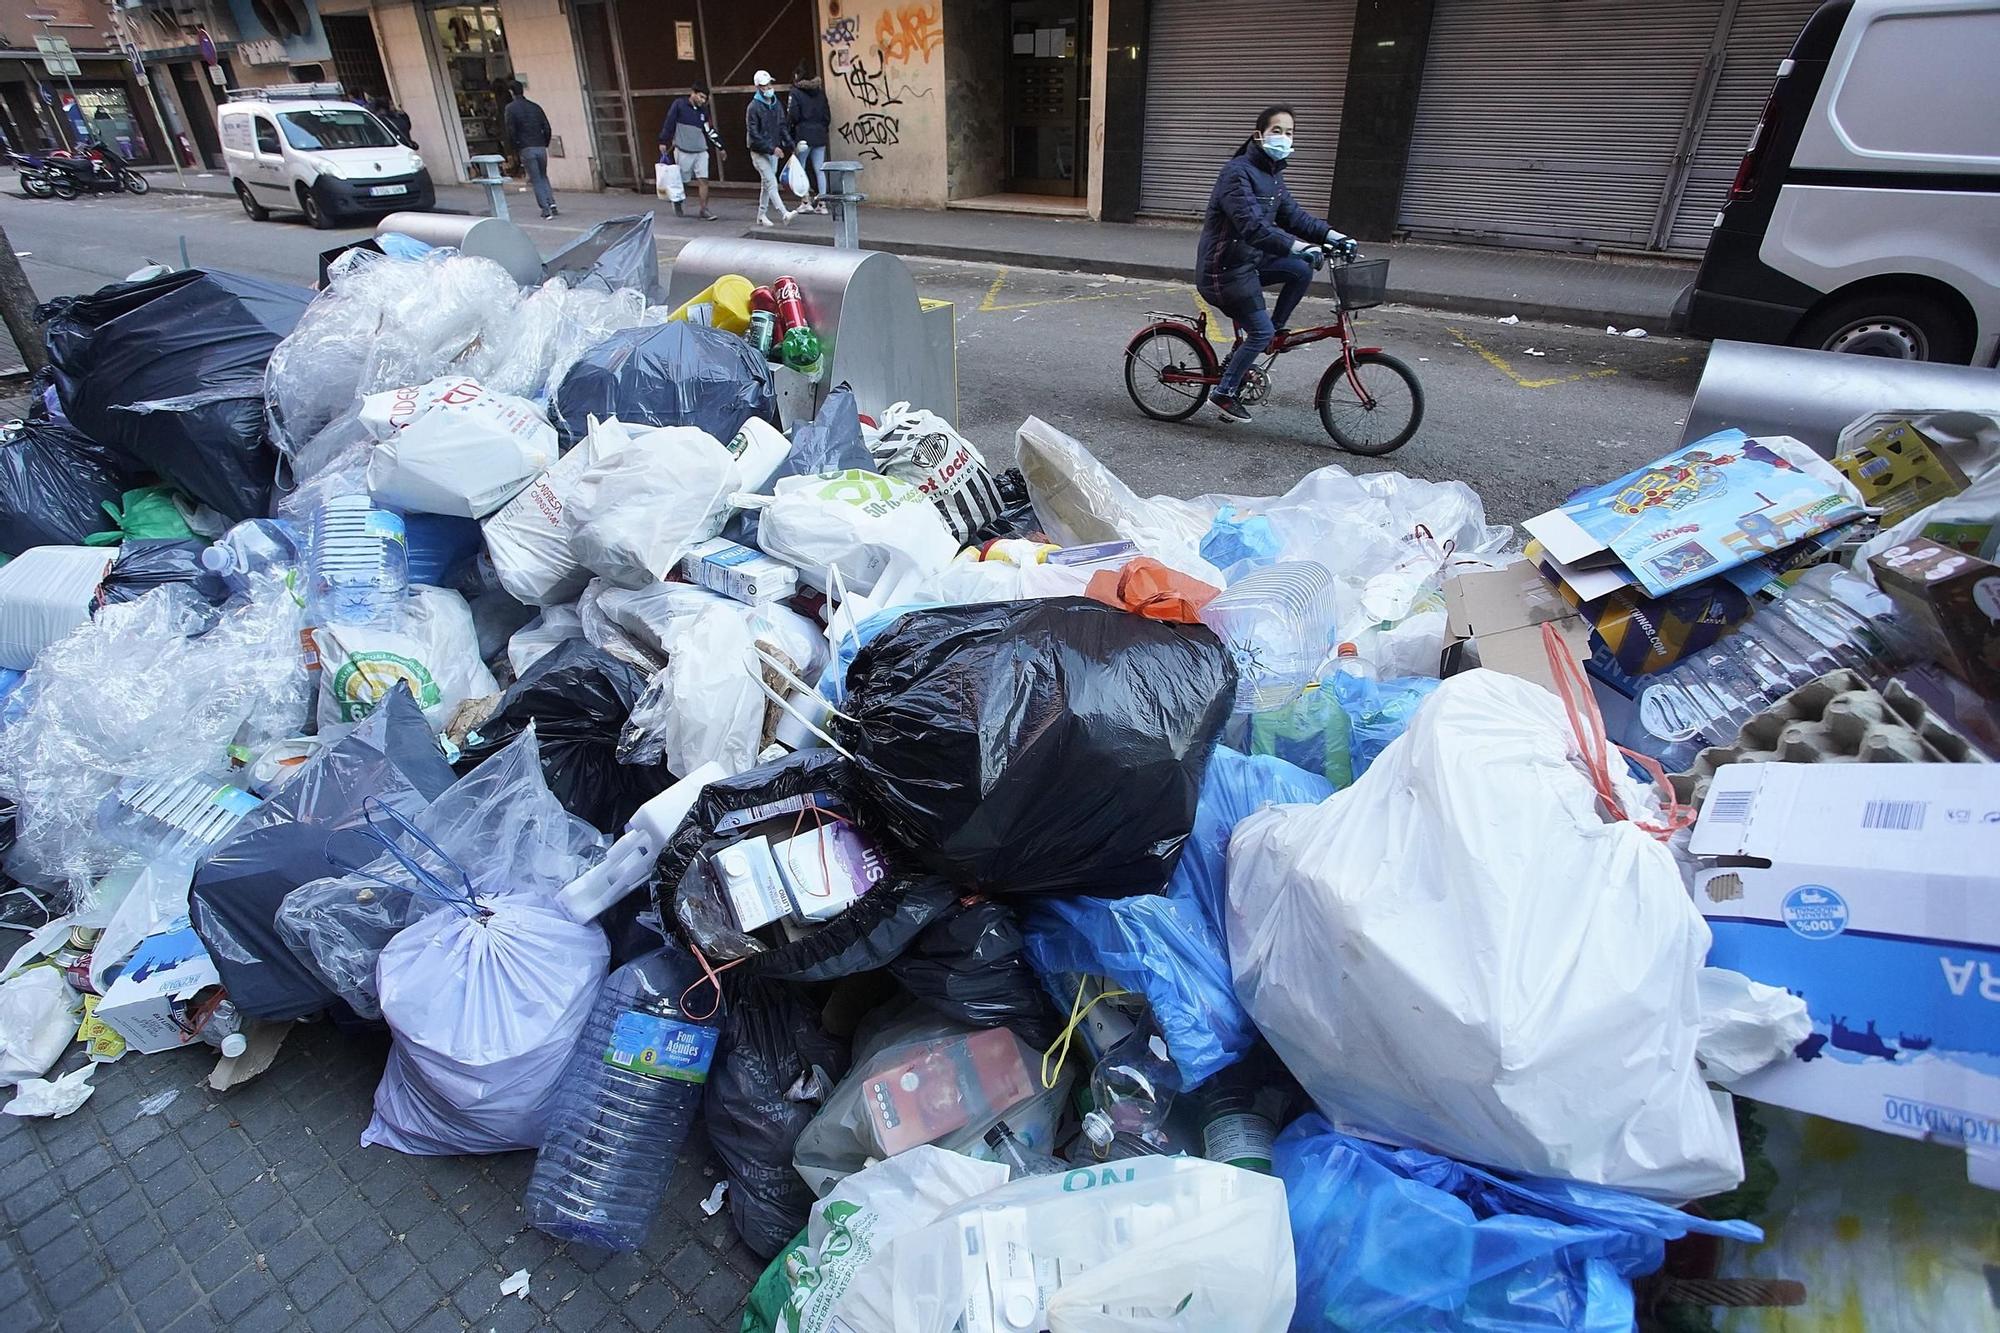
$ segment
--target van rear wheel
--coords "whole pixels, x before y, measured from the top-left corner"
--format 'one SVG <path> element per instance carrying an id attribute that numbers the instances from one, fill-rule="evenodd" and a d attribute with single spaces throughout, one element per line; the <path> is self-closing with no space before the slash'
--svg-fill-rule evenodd
<path id="1" fill-rule="evenodd" d="M 261 222 L 269 219 L 269 211 L 255 200 L 247 186 L 240 180 L 235 182 L 235 191 L 246 214 L 251 220 Z"/>
<path id="2" fill-rule="evenodd" d="M 1796 346 L 1906 360 L 1964 364 L 1970 360 L 1971 340 L 1965 328 L 1944 302 L 1920 292 L 1863 292 L 1837 300 L 1801 323 L 1792 340 Z"/>

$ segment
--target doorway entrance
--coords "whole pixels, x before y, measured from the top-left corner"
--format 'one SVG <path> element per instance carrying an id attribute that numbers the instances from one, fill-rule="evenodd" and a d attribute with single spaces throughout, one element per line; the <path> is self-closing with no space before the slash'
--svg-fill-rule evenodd
<path id="1" fill-rule="evenodd" d="M 515 75 L 498 3 L 480 4 L 444 4 L 431 8 L 431 37 L 455 105 L 466 157 L 485 155 L 513 155 L 502 134 L 502 114 L 509 99 L 506 90 Z"/>
<path id="2" fill-rule="evenodd" d="M 1008 42 L 1006 189 L 1011 193 L 1081 199 L 1088 193 L 1090 5 L 1082 0 L 1011 0 Z"/>
<path id="3" fill-rule="evenodd" d="M 209 90 L 211 86 L 198 70 L 205 72 L 205 67 L 190 61 L 180 61 L 168 66 L 168 72 L 173 88 L 182 106 L 189 131 L 205 166 L 213 171 L 224 166 L 215 120 L 215 99 Z"/>

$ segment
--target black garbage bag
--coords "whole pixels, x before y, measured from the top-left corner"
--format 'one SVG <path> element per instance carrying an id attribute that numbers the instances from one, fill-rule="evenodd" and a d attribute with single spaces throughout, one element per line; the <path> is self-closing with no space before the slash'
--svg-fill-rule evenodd
<path id="1" fill-rule="evenodd" d="M 615 417 L 624 422 L 663 426 L 694 426 L 727 443 L 753 415 L 775 423 L 775 396 L 766 359 L 741 337 L 713 328 L 682 322 L 619 331 L 586 352 L 564 377 L 554 396 L 553 415 L 566 447 L 585 436 L 590 416 Z"/>
<path id="2" fill-rule="evenodd" d="M 86 537 L 111 527 L 104 505 L 118 505 L 131 478 L 115 453 L 39 412 L 33 412 L 23 424 L 0 437 L 0 552 L 11 556 L 41 545 L 82 545 Z"/>
<path id="3" fill-rule="evenodd" d="M 998 540 L 1031 537 L 1043 530 L 1042 521 L 1033 506 L 1024 475 L 1017 466 L 994 474 L 994 481 L 1004 507 L 1001 512 L 973 533 L 970 544 L 982 544 Z"/>
<path id="4" fill-rule="evenodd" d="M 155 588 L 175 583 L 187 584 L 212 603 L 219 604 L 227 599 L 229 589 L 201 566 L 200 557 L 209 544 L 199 539 L 132 539 L 121 544 L 97 592 L 94 609 L 138 599 Z"/>
<path id="5" fill-rule="evenodd" d="M 1083 598 L 1057 598 L 911 611 L 860 650 L 848 672 L 845 711 L 832 733 L 854 756 L 864 811 L 939 875 L 991 894 L 1059 893 L 1115 897 L 1159 891 L 1170 877 L 1191 827 L 1204 769 L 1233 701 L 1237 675 L 1229 654 L 1208 628 L 1151 621 Z"/>
<path id="6" fill-rule="evenodd" d="M 1010 907 L 976 894 L 958 901 L 953 908 L 918 934 L 903 953 L 889 964 L 890 974 L 914 996 L 948 1018 L 979 1028 L 1008 1027 L 1030 1045 L 1043 1049 L 1053 1042 L 1063 1025 L 1027 957 L 1022 929 Z"/>
<path id="7" fill-rule="evenodd" d="M 729 1176 L 727 1199 L 732 1221 L 744 1244 L 766 1260 L 787 1246 L 804 1226 L 815 1195 L 791 1164 L 797 1138 L 849 1068 L 850 1043 L 823 1028 L 816 996 L 806 985 L 762 979 L 730 983 L 704 1097 L 704 1115 L 711 1141 Z"/>
<path id="8" fill-rule="evenodd" d="M 232 1000 L 251 1018 L 290 1020 L 329 1006 L 336 999 L 313 970 L 300 961 L 280 935 L 275 919 L 286 895 L 303 884 L 335 873 L 326 856 L 330 836 L 363 826 L 363 801 L 374 796 L 405 817 L 414 817 L 456 780 L 406 683 L 399 682 L 383 704 L 345 736 L 322 748 L 277 794 L 246 816 L 196 870 L 190 894 L 192 924 L 204 943 Z"/>
<path id="9" fill-rule="evenodd" d="M 312 292 L 231 273 L 185 269 L 147 281 L 112 284 L 92 294 L 49 302 L 40 311 L 61 408 L 76 428 L 137 466 L 149 469 L 234 521 L 266 514 L 277 456 L 264 439 L 263 372 L 275 345 L 292 330 L 312 298 Z"/>
<path id="10" fill-rule="evenodd" d="M 617 742 L 627 717 L 646 687 L 646 677 L 639 670 L 580 639 L 571 639 L 544 655 L 504 695 L 495 711 L 468 734 L 458 771 L 465 773 L 512 741 L 532 723 L 537 733 L 544 773 L 550 789 L 566 810 L 607 833 L 619 833 L 638 807 L 673 781 L 665 765 L 628 765 L 617 761 Z"/>
<path id="11" fill-rule="evenodd" d="M 616 217 L 600 222 L 549 258 L 542 266 L 543 280 L 560 277 L 571 287 L 611 292 L 630 288 L 645 293 L 649 302 L 657 302 L 660 295 L 658 255 L 654 235 L 654 213 L 649 212 Z"/>

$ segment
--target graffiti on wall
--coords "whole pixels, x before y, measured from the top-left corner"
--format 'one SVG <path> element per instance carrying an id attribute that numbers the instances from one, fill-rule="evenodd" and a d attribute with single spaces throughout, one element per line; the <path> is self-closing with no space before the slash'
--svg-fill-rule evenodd
<path id="1" fill-rule="evenodd" d="M 943 39 L 939 4 L 910 4 L 885 12 L 878 18 L 874 33 L 877 50 L 885 61 L 905 63 L 921 58 L 926 64 Z"/>
<path id="2" fill-rule="evenodd" d="M 854 146 L 858 157 L 865 160 L 882 160 L 885 155 L 883 150 L 900 144 L 900 121 L 895 115 L 871 112 L 859 116 L 837 128 L 842 140 Z"/>
<path id="3" fill-rule="evenodd" d="M 903 144 L 906 124 L 914 112 L 921 123 L 923 113 L 909 104 L 929 101 L 934 107 L 938 101 L 934 56 L 943 43 L 941 0 L 880 4 L 859 0 L 831 0 L 825 5 L 826 22 L 819 35 L 826 54 L 829 90 L 835 94 L 835 135 L 859 159 L 881 163 Z"/>

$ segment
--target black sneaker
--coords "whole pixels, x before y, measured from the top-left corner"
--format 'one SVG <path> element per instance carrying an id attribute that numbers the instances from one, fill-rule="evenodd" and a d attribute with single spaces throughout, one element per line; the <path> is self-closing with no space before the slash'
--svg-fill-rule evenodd
<path id="1" fill-rule="evenodd" d="M 685 216 L 682 202 L 677 202 L 673 204 L 675 216 L 680 217 Z"/>
<path id="2" fill-rule="evenodd" d="M 543 219 L 553 219 L 559 215 L 559 210 L 555 207 L 551 207 L 542 214 Z"/>
<path id="3" fill-rule="evenodd" d="M 1217 409 L 1220 419 L 1227 423 L 1250 423 L 1253 419 L 1251 414 L 1237 402 L 1235 398 L 1216 394 L 1211 399 L 1212 405 Z"/>

